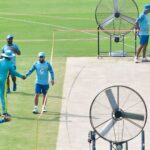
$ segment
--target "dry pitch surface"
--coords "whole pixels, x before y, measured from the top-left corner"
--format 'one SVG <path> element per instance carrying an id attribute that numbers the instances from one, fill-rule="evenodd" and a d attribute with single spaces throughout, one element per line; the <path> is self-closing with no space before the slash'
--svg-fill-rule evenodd
<path id="1" fill-rule="evenodd" d="M 89 111 L 91 103 L 94 97 L 103 89 L 110 86 L 115 85 L 125 85 L 130 87 L 134 89 L 139 92 L 144 99 L 147 105 L 148 112 L 149 112 L 150 102 L 149 104 L 150 98 L 150 63 L 142 63 L 136 64 L 133 62 L 133 58 L 104 58 L 100 59 L 92 58 L 67 58 L 67 64 L 65 77 L 63 101 L 62 102 L 62 108 L 60 122 L 59 132 L 57 146 L 57 150 L 89 150 L 89 145 L 87 141 L 88 131 L 91 130 L 91 127 L 89 119 Z M 140 149 L 140 135 L 133 140 L 129 142 L 129 149 L 136 150 Z M 109 143 L 101 139 L 97 140 L 97 149 L 105 150 L 109 150 Z M 150 139 L 149 132 L 150 134 L 149 116 L 147 122 L 145 129 L 146 133 L 146 149 L 149 149 L 150 145 Z"/>

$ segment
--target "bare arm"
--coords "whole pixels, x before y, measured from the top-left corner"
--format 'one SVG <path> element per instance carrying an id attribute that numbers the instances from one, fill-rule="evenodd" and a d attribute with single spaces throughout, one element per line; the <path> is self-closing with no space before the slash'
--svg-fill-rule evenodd
<path id="1" fill-rule="evenodd" d="M 17 55 L 21 55 L 21 51 L 17 51 Z"/>
<path id="2" fill-rule="evenodd" d="M 21 55 L 21 52 L 19 48 L 17 47 L 12 47 L 11 50 L 14 51 L 15 54 L 20 55 Z"/>
<path id="3" fill-rule="evenodd" d="M 135 27 L 136 30 L 140 30 L 140 27 L 138 22 L 136 22 Z"/>

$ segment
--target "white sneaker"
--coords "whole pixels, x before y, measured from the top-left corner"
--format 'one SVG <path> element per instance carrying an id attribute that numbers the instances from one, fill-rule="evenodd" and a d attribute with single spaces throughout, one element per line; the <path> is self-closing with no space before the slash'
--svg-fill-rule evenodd
<path id="1" fill-rule="evenodd" d="M 135 55 L 134 60 L 135 63 L 139 63 L 138 59 Z"/>
<path id="2" fill-rule="evenodd" d="M 42 112 L 46 112 L 46 107 L 44 107 L 46 106 L 42 107 Z"/>
<path id="3" fill-rule="evenodd" d="M 146 57 L 142 59 L 142 62 L 149 62 L 149 61 Z"/>
<path id="4" fill-rule="evenodd" d="M 33 113 L 37 114 L 38 112 L 38 107 L 36 105 L 33 110 Z"/>

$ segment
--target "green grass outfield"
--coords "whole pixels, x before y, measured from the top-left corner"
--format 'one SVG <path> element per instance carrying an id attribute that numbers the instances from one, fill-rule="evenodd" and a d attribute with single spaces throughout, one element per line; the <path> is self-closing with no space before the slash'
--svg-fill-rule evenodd
<path id="1" fill-rule="evenodd" d="M 74 29 L 91 30 L 97 29 L 94 16 L 95 7 L 99 0 L 53 0 L 55 1 L 47 0 L 10 0 L 0 1 L 0 48 L 5 44 L 5 38 L 7 34 L 12 33 L 15 37 L 15 42 L 18 44 L 22 51 L 22 55 L 17 58 L 17 70 L 24 74 L 30 67 L 37 58 L 37 53 L 40 51 L 45 51 L 49 61 L 50 57 L 52 44 L 52 35 L 54 31 L 55 38 L 53 65 L 56 77 L 56 84 L 50 91 L 48 96 L 47 113 L 43 115 L 39 123 L 38 133 L 37 130 L 37 115 L 32 114 L 33 105 L 35 73 L 25 81 L 18 79 L 18 88 L 17 92 L 8 95 L 8 107 L 9 113 L 11 113 L 13 117 L 12 122 L 4 124 L 1 124 L 0 131 L 1 136 L 0 143 L 0 150 L 36 150 L 36 145 L 38 146 L 38 150 L 55 150 L 58 131 L 60 110 L 61 108 L 63 83 L 64 79 L 66 58 L 72 56 L 96 56 L 97 49 L 96 40 L 96 33 L 66 32 L 58 32 L 57 29 L 70 30 Z M 148 0 L 136 0 L 141 7 L 140 10 Z M 104 39 L 103 44 L 104 49 L 108 49 L 107 39 Z M 132 45 L 129 40 L 127 44 Z M 38 137 L 38 143 L 36 142 Z"/>

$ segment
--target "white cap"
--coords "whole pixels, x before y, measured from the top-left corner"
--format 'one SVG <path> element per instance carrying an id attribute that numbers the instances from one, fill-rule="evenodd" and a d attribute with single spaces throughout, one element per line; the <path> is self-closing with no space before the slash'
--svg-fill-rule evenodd
<path id="1" fill-rule="evenodd" d="M 38 57 L 45 57 L 45 53 L 43 52 L 39 52 Z"/>
<path id="2" fill-rule="evenodd" d="M 14 38 L 13 37 L 13 36 L 14 35 L 10 34 L 8 35 L 7 35 L 6 39 Z"/>

